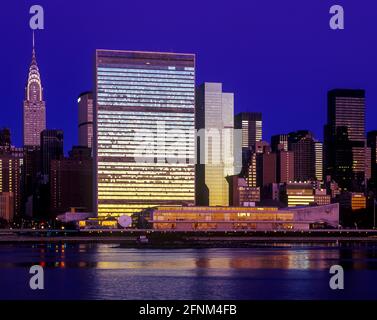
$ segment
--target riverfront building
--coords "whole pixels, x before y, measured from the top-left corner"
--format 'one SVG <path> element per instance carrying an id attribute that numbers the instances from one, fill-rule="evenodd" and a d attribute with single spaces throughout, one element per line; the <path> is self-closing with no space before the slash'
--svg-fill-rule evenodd
<path id="1" fill-rule="evenodd" d="M 93 142 L 95 168 L 94 175 L 95 200 L 94 209 L 99 217 L 129 215 L 149 207 L 160 205 L 173 205 L 194 204 L 195 198 L 195 55 L 187 54 L 128 51 L 96 50 L 95 83 L 94 136 Z"/>
<path id="2" fill-rule="evenodd" d="M 210 231 L 261 230 L 306 230 L 319 225 L 325 226 L 338 227 L 339 223 L 339 204 L 331 204 L 329 205 L 312 207 L 281 209 L 274 207 L 171 207 L 163 206 L 146 210 L 143 215 L 153 229 L 160 230 L 193 231 Z"/>

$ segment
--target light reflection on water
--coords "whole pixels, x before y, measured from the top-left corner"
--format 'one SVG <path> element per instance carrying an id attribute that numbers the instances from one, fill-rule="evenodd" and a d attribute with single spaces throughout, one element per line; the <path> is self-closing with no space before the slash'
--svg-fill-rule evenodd
<path id="1" fill-rule="evenodd" d="M 0 245 L 0 299 L 167 299 L 316 299 L 323 298 L 330 299 L 377 298 L 377 246 L 370 244 L 337 245 L 333 244 L 314 245 L 281 243 L 273 245 L 259 245 L 254 248 L 194 249 L 134 249 L 108 244 L 58 244 Z M 346 291 L 336 293 L 328 289 L 329 267 L 335 264 L 341 264 L 346 270 Z M 46 289 L 42 292 L 30 292 L 27 286 L 29 277 L 28 268 L 36 263 L 45 267 Z"/>

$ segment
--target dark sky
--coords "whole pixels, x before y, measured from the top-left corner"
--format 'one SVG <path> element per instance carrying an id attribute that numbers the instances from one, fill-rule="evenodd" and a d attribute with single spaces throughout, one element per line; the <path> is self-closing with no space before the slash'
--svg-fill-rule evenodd
<path id="1" fill-rule="evenodd" d="M 335 87 L 364 88 L 367 92 L 367 130 L 377 129 L 377 4 L 375 0 L 230 0 L 194 0 L 190 1 L 168 0 L 37 0 L 2 0 L 0 12 L 1 47 L 0 54 L 1 67 L 0 86 L 0 126 L 11 127 L 14 145 L 22 145 L 22 103 L 31 53 L 32 38 L 29 26 L 29 8 L 34 4 L 43 5 L 45 12 L 45 29 L 37 32 L 36 37 L 38 62 L 41 72 L 47 106 L 47 127 L 64 129 L 66 151 L 77 142 L 77 95 L 92 88 L 94 53 L 95 48 L 187 52 L 197 54 L 197 82 L 209 81 L 223 82 L 225 90 L 235 93 L 235 111 L 262 111 L 264 119 L 264 138 L 269 140 L 271 135 L 301 129 L 310 129 L 322 140 L 323 125 L 326 120 L 326 91 Z M 342 4 L 345 10 L 345 31 L 332 31 L 329 26 L 329 8 L 335 4 Z"/>

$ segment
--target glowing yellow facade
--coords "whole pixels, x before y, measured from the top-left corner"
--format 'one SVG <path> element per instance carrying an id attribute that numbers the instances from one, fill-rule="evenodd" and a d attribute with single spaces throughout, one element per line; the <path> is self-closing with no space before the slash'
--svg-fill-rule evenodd
<path id="1" fill-rule="evenodd" d="M 163 204 L 169 205 L 194 204 L 195 197 L 195 56 L 190 54 L 157 53 L 149 52 L 117 51 L 98 50 L 96 60 L 95 144 L 96 178 L 95 184 L 96 190 L 95 205 L 99 216 L 111 216 L 130 215 L 147 208 Z"/>

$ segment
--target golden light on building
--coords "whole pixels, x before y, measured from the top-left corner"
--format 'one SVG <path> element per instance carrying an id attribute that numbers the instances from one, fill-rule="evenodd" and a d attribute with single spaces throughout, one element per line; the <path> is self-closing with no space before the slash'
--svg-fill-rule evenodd
<path id="1" fill-rule="evenodd" d="M 129 215 L 147 208 L 163 204 L 170 205 L 194 204 L 195 198 L 195 56 L 191 54 L 98 50 L 96 57 L 96 102 L 94 116 L 95 140 L 94 147 L 96 188 L 95 207 L 99 217 Z M 177 145 L 177 134 L 184 136 L 184 141 Z M 178 161 L 169 161 L 176 157 Z"/>

